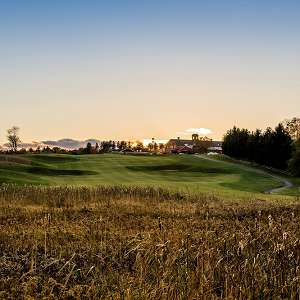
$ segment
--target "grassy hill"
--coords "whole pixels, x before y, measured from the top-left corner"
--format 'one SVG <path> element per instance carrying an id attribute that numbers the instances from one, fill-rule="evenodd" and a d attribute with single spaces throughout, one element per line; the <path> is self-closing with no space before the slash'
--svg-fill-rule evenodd
<path id="1" fill-rule="evenodd" d="M 229 161 L 221 161 L 202 156 L 181 155 L 161 156 L 142 156 L 113 154 L 72 156 L 68 155 L 40 154 L 36 155 L 1 156 L 0 161 L 0 183 L 5 183 L 55 185 L 83 185 L 87 186 L 104 185 L 130 185 L 157 186 L 195 193 L 202 192 L 210 192 L 226 194 L 239 193 L 260 193 L 281 186 L 282 182 L 277 178 L 261 170 Z M 282 191 L 281 194 L 288 194 L 288 191 Z"/>

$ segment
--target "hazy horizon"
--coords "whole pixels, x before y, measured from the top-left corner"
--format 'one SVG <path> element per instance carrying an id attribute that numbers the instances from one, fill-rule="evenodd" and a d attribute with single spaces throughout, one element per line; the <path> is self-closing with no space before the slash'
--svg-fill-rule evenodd
<path id="1" fill-rule="evenodd" d="M 210 137 L 218 141 L 228 129 L 235 125 L 251 129 L 273 127 L 285 119 L 299 115 L 300 109 L 300 2 L 296 1 L 154 1 L 136 1 L 132 0 L 114 1 L 68 1 L 64 0 L 42 1 L 12 1 L 0 2 L 0 102 L 1 106 L 0 123 L 0 144 L 5 143 L 6 130 L 15 124 L 21 128 L 21 138 L 25 142 L 70 138 L 82 140 L 92 137 L 103 139 L 142 139 L 147 138 L 166 139 L 190 134 L 189 129 L 203 128 L 211 130 Z"/>

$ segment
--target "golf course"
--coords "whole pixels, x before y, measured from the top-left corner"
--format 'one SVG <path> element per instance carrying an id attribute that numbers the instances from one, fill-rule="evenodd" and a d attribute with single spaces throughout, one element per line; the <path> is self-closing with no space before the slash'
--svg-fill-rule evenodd
<path id="1" fill-rule="evenodd" d="M 80 155 L 76 156 L 57 154 L 25 154 L 27 155 L 4 156 L 0 157 L 0 183 L 8 183 L 24 185 L 71 186 L 124 185 L 164 187 L 168 189 L 193 193 L 216 193 L 224 195 L 246 195 L 250 193 L 266 194 L 274 190 L 274 194 L 298 196 L 299 192 L 297 185 L 297 180 L 283 175 L 274 174 L 267 171 L 218 157 L 203 155 L 135 155 L 114 154 L 94 155 Z M 292 182 L 293 187 L 289 187 L 277 190 L 279 188 L 285 186 L 285 181 Z"/>
<path id="2" fill-rule="evenodd" d="M 221 155 L 163 155 L 119 154 L 108 153 L 93 155 L 40 154 L 0 155 L 0 245 L 3 254 L 0 258 L 0 299 L 211 299 L 299 299 L 299 218 L 300 214 L 299 197 L 299 182 L 294 178 Z"/>

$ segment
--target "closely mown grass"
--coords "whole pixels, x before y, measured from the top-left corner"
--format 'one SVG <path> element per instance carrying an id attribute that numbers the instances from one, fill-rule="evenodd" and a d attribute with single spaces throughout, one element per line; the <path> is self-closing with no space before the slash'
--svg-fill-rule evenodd
<path id="1" fill-rule="evenodd" d="M 272 175 L 253 168 L 237 164 L 210 159 L 206 156 L 182 155 L 139 156 L 116 154 L 90 155 L 80 155 L 76 156 L 53 154 L 27 154 L 26 155 L 12 156 L 8 155 L 0 159 L 0 183 L 10 183 L 24 185 L 29 184 L 33 185 L 64 186 L 75 185 L 80 186 L 117 185 L 121 183 L 130 186 L 158 186 L 179 191 L 186 191 L 196 193 L 213 191 L 225 195 L 243 194 L 247 197 L 249 192 L 260 194 L 283 185 L 282 180 L 274 178 Z M 280 193 L 285 194 L 285 189 Z"/>
<path id="2" fill-rule="evenodd" d="M 300 279 L 300 210 L 299 199 L 280 203 L 256 199 L 225 201 L 211 194 L 193 195 L 182 194 L 155 188 L 125 187 L 43 187 L 3 185 L 0 189 L 0 299 L 190 299 L 216 299 L 220 298 L 235 299 L 299 299 Z"/>

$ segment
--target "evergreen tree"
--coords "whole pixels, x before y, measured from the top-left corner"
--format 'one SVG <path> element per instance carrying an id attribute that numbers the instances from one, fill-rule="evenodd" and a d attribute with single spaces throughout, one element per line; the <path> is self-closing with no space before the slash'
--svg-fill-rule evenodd
<path id="1" fill-rule="evenodd" d="M 251 133 L 249 136 L 247 144 L 247 155 L 249 160 L 254 162 L 258 162 L 260 154 L 260 144 L 262 136 L 261 130 L 257 129 L 256 131 Z"/>
<path id="2" fill-rule="evenodd" d="M 272 149 L 273 130 L 269 127 L 265 130 L 265 131 L 261 137 L 259 145 L 258 144 L 259 150 L 259 154 L 256 162 L 262 165 L 271 166 L 271 162 L 272 160 L 270 156 Z"/>
<path id="3" fill-rule="evenodd" d="M 234 126 L 233 128 L 228 131 L 224 137 L 223 146 L 222 144 L 223 149 L 223 153 L 229 156 L 240 159 L 243 158 L 243 159 L 247 159 L 247 146 L 249 135 L 249 131 L 246 129 L 241 129 Z"/>
<path id="4" fill-rule="evenodd" d="M 273 133 L 272 142 L 271 147 L 272 145 L 272 150 L 271 148 L 269 154 L 271 161 L 271 166 L 280 169 L 286 169 L 288 160 L 291 158 L 292 152 L 292 140 L 289 134 L 284 128 L 282 124 L 280 123 L 275 129 Z"/>
<path id="5" fill-rule="evenodd" d="M 244 159 L 250 161 L 256 162 L 260 164 L 280 169 L 286 169 L 288 160 L 291 158 L 292 148 L 292 139 L 282 124 L 280 124 L 273 130 L 269 127 L 263 133 L 258 129 L 254 132 L 250 133 L 247 129 L 241 129 L 234 126 L 233 128 L 228 131 L 224 137 L 223 148 L 223 153 L 229 156 L 239 159 Z"/>

